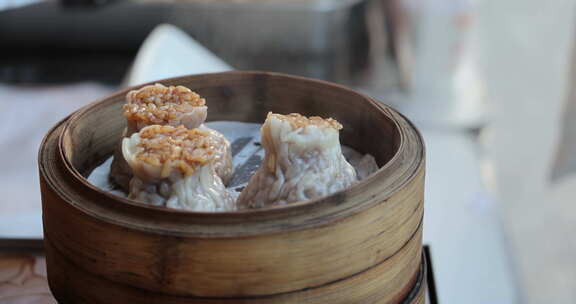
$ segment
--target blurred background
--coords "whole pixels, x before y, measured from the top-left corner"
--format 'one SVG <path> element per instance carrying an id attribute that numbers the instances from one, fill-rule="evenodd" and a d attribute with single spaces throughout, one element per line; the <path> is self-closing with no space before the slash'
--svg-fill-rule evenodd
<path id="1" fill-rule="evenodd" d="M 75 110 L 119 88 L 173 76 L 242 69 L 275 71 L 329 80 L 357 89 L 393 106 L 412 119 L 422 132 L 427 146 L 425 241 L 430 249 L 438 303 L 576 303 L 576 241 L 571 234 L 576 231 L 576 92 L 573 88 L 576 75 L 575 28 L 576 0 L 145 0 L 0 0 L 0 203 L 0 251 L 37 252 L 42 233 L 36 154 L 41 140 L 50 127 Z M 44 281 L 43 259 L 0 259 L 0 304 L 29 299 L 35 303 L 53 303 Z"/>

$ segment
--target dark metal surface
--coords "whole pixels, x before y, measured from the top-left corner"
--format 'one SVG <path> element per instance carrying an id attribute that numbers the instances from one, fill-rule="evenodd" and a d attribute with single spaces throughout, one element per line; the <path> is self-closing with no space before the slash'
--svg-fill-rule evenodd
<path id="1" fill-rule="evenodd" d="M 394 40 L 387 39 L 396 29 L 390 22 L 394 23 L 396 14 L 389 11 L 396 6 L 384 5 L 387 1 L 375 0 L 306 0 L 284 1 L 272 0 L 264 2 L 258 0 L 228 1 L 191 0 L 187 1 L 103 1 L 104 5 L 86 5 L 96 1 L 88 0 L 78 2 L 85 5 L 64 5 L 69 2 L 44 2 L 13 10 L 0 11 L 0 42 L 4 55 L 0 60 L 0 81 L 21 82 L 59 82 L 83 80 L 96 80 L 119 82 L 144 39 L 155 26 L 162 23 L 171 23 L 183 29 L 195 39 L 236 69 L 267 70 L 324 79 L 352 86 L 375 82 L 380 87 L 398 87 L 398 70 L 393 66 L 399 55 L 390 49 L 395 47 Z M 374 67 L 387 66 L 388 77 L 373 79 Z M 382 65 L 381 60 L 392 64 Z"/>
<path id="2" fill-rule="evenodd" d="M 52 1 L 43 2 L 16 9 L 0 11 L 0 44 L 2 48 L 0 59 L 0 81 L 14 83 L 61 83 L 81 81 L 97 81 L 113 84 L 120 84 L 141 44 L 152 29 L 161 22 L 166 22 L 169 6 L 151 3 L 140 5 L 126 1 L 120 1 L 105 5 L 85 5 L 73 6 Z"/>
<path id="3" fill-rule="evenodd" d="M 427 290 L 428 300 L 429 300 L 428 304 L 438 304 L 436 289 L 436 285 L 434 277 L 433 265 L 431 257 L 430 247 L 426 244 L 424 247 L 424 254 L 426 262 L 426 272 Z"/>
<path id="4" fill-rule="evenodd" d="M 0 239 L 0 255 L 8 254 L 29 255 L 42 255 L 44 246 L 43 245 L 43 239 L 18 239 L 6 238 L 4 239 Z"/>

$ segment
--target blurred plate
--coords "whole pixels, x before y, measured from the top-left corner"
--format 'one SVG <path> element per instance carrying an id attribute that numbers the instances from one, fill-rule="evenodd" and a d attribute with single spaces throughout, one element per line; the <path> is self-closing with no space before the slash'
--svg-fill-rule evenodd
<path id="1" fill-rule="evenodd" d="M 160 79 L 185 75 L 208 73 L 220 72 L 232 70 L 232 67 L 216 56 L 177 27 L 169 24 L 163 24 L 156 27 L 150 34 L 143 43 L 129 72 L 124 82 L 126 86 L 135 85 Z"/>

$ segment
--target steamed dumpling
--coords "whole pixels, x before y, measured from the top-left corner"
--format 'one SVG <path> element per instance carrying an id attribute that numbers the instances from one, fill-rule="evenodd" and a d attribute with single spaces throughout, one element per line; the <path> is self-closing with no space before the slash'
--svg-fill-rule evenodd
<path id="1" fill-rule="evenodd" d="M 139 200 L 153 205 L 179 209 L 198 211 L 222 211 L 234 209 L 233 200 L 227 191 L 221 179 L 215 171 L 214 163 L 218 156 L 217 147 L 220 141 L 210 133 L 199 129 L 190 130 L 182 126 L 177 127 L 153 125 L 142 129 L 128 138 L 123 139 L 122 146 L 123 155 L 134 174 L 129 187 L 129 198 Z"/>
<path id="2" fill-rule="evenodd" d="M 325 196 L 348 187 L 357 181 L 356 173 L 353 167 L 347 162 L 342 153 L 339 138 L 339 130 L 343 127 L 336 120 L 317 117 L 308 118 L 298 114 L 285 115 L 269 113 L 261 129 L 261 141 L 265 151 L 264 161 L 241 194 L 237 202 L 238 208 L 257 208 L 273 205 L 281 205 L 302 200 L 306 200 Z"/>
<path id="3" fill-rule="evenodd" d="M 207 108 L 205 99 L 200 97 L 198 94 L 183 86 L 165 86 L 158 83 L 154 85 L 149 85 L 137 90 L 130 91 L 126 96 L 126 103 L 123 108 L 125 116 L 127 120 L 127 137 L 147 126 L 152 125 L 163 125 L 178 126 L 182 125 L 189 129 L 197 128 L 206 120 L 207 114 Z"/>

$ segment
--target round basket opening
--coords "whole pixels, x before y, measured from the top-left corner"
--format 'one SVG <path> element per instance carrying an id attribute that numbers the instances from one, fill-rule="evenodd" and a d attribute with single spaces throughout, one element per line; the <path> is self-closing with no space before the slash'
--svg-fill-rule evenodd
<path id="1" fill-rule="evenodd" d="M 60 137 L 60 143 L 64 159 L 79 182 L 106 200 L 114 200 L 135 207 L 166 213 L 204 214 L 208 216 L 221 216 L 226 214 L 270 212 L 279 209 L 293 209 L 303 205 L 318 204 L 315 208 L 324 208 L 320 202 L 330 205 L 347 200 L 355 195 L 352 190 L 357 188 L 356 193 L 366 190 L 365 184 L 384 180 L 400 167 L 403 157 L 398 155 L 404 139 L 398 121 L 401 120 L 407 124 L 400 115 L 364 95 L 344 87 L 326 82 L 299 77 L 273 73 L 257 72 L 229 72 L 182 77 L 156 81 L 165 85 L 184 85 L 206 98 L 209 109 L 208 121 L 235 121 L 263 123 L 268 112 L 283 113 L 300 113 L 307 116 L 331 117 L 337 119 L 344 127 L 341 133 L 341 143 L 351 147 L 360 152 L 370 154 L 375 158 L 380 169 L 372 175 L 347 189 L 322 198 L 279 206 L 257 209 L 226 212 L 200 212 L 186 211 L 153 206 L 133 200 L 122 198 L 103 191 L 90 184 L 86 179 L 92 170 L 113 154 L 126 124 L 122 111 L 126 93 L 133 88 L 128 88 L 79 110 L 70 119 Z"/>

